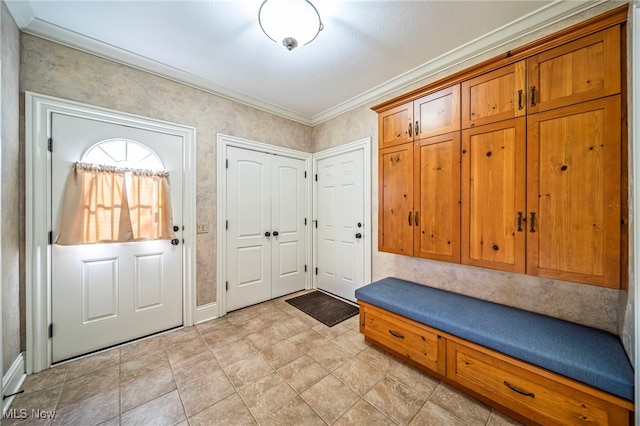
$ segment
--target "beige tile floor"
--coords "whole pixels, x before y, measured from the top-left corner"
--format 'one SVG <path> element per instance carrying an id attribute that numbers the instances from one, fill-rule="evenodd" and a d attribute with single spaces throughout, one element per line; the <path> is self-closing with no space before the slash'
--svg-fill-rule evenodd
<path id="1" fill-rule="evenodd" d="M 284 425 L 514 425 L 515 421 L 366 343 L 358 331 L 358 316 L 329 328 L 284 302 L 281 298 L 233 312 L 222 318 L 147 339 L 61 365 L 28 377 L 23 387 L 25 392 L 17 396 L 11 407 L 17 413 L 26 408 L 27 419 L 4 419 L 3 425 L 53 424 L 70 425 Z M 33 408 L 44 415 L 55 410 L 54 420 L 31 418 Z"/>

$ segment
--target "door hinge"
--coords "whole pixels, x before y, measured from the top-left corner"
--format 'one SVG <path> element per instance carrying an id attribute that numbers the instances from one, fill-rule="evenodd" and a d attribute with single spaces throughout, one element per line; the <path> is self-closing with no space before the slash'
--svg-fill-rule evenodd
<path id="1" fill-rule="evenodd" d="M 304 266 L 304 271 L 307 272 L 307 265 Z"/>
<path id="2" fill-rule="evenodd" d="M 307 171 L 304 172 L 304 177 L 307 178 Z"/>
<path id="3" fill-rule="evenodd" d="M 49 138 L 48 141 L 47 146 L 47 150 L 50 152 L 52 152 L 52 146 L 53 142 L 52 138 Z"/>
<path id="4" fill-rule="evenodd" d="M 229 167 L 229 161 L 230 160 L 226 159 L 225 163 L 227 170 Z"/>
<path id="5" fill-rule="evenodd" d="M 318 174 L 315 174 L 315 180 L 317 183 L 318 179 Z"/>
<path id="6" fill-rule="evenodd" d="M 318 220 L 314 220 L 315 224 L 315 228 L 318 228 Z"/>
<path id="7" fill-rule="evenodd" d="M 227 280 L 225 283 L 225 291 L 228 291 L 229 287 L 229 284 Z"/>
<path id="8" fill-rule="evenodd" d="M 51 324 L 53 323 L 49 324 L 48 331 L 48 337 L 51 338 L 53 337 L 53 324 Z"/>
<path id="9" fill-rule="evenodd" d="M 53 235 L 52 231 L 49 231 L 48 236 L 48 243 L 50 246 L 53 242 Z"/>
<path id="10" fill-rule="evenodd" d="M 307 224 L 307 218 L 305 218 L 304 221 L 305 227 Z"/>
<path id="11" fill-rule="evenodd" d="M 316 267 L 315 270 L 315 275 L 318 275 L 318 267 Z"/>
<path id="12" fill-rule="evenodd" d="M 227 229 L 228 231 L 229 227 L 229 222 L 227 219 L 225 222 L 225 229 Z"/>

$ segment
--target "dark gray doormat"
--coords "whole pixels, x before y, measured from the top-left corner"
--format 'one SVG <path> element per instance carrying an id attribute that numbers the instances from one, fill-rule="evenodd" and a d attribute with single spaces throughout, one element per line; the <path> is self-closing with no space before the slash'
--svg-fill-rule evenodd
<path id="1" fill-rule="evenodd" d="M 329 327 L 331 327 L 341 322 L 358 314 L 359 308 L 336 298 L 319 291 L 316 291 L 299 296 L 284 300 L 288 303 Z"/>

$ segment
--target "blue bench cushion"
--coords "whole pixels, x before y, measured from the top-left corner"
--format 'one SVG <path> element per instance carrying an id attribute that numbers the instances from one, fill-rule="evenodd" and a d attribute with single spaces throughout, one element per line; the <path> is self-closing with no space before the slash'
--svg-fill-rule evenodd
<path id="1" fill-rule="evenodd" d="M 543 368 L 629 400 L 633 400 L 634 372 L 618 337 L 605 331 L 550 317 L 394 278 L 386 278 L 355 290 L 355 295 L 358 299 L 394 313 Z"/>

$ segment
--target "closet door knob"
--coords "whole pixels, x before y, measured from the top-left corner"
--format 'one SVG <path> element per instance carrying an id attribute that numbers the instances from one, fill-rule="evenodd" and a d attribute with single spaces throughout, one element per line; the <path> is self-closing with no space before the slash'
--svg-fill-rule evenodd
<path id="1" fill-rule="evenodd" d="M 279 235 L 278 231 L 273 231 L 273 236 L 277 237 Z"/>
<path id="2" fill-rule="evenodd" d="M 267 237 L 270 237 L 271 235 L 272 234 L 268 231 L 266 231 L 264 235 Z"/>

